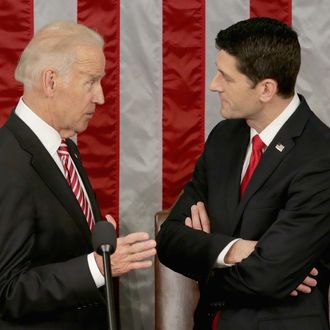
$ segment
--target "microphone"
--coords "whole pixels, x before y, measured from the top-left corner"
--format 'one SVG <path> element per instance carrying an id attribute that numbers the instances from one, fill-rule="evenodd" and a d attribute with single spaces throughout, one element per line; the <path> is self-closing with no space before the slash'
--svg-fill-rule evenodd
<path id="1" fill-rule="evenodd" d="M 116 245 L 117 241 L 115 228 L 112 224 L 106 221 L 97 221 L 93 229 L 92 236 L 92 241 L 94 249 L 97 253 L 103 257 L 103 261 L 105 280 L 106 290 L 107 306 L 108 322 L 109 330 L 117 330 L 116 321 L 114 301 L 113 290 L 112 276 L 111 269 L 110 256 L 116 249 Z"/>

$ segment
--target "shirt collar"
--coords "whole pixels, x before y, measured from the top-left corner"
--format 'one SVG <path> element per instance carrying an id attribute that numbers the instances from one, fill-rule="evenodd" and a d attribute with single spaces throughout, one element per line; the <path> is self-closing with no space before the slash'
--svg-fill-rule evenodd
<path id="1" fill-rule="evenodd" d="M 295 93 L 294 96 L 291 101 L 288 105 L 282 112 L 279 116 L 274 119 L 261 133 L 259 133 L 259 136 L 266 146 L 269 146 L 272 141 L 276 135 L 285 123 L 295 111 L 298 107 L 300 103 L 300 101 L 297 93 Z M 258 134 L 256 130 L 252 127 L 250 130 L 250 142 L 255 135 Z"/>
<path id="2" fill-rule="evenodd" d="M 54 155 L 57 151 L 60 145 L 61 141 L 61 137 L 59 133 L 55 129 L 49 125 L 43 120 L 27 106 L 24 102 L 23 98 L 21 97 L 15 110 L 16 115 L 28 126 L 39 139 L 44 146 L 51 155 Z"/>

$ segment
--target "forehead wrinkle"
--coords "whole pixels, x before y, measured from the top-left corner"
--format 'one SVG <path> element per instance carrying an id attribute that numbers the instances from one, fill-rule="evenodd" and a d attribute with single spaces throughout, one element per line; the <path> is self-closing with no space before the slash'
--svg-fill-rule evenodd
<path id="1" fill-rule="evenodd" d="M 103 64 L 104 60 L 105 60 L 103 50 L 99 47 L 93 47 L 93 45 L 81 45 L 76 48 L 76 63 L 85 65 L 92 64 L 92 65 L 99 62 Z"/>
<path id="2" fill-rule="evenodd" d="M 101 73 L 100 71 L 100 73 L 93 70 L 94 71 L 90 70 L 79 70 L 78 73 L 83 76 L 88 76 L 89 78 L 98 79 L 102 79 L 105 75 L 104 69 Z"/>
<path id="3" fill-rule="evenodd" d="M 88 75 L 92 77 L 102 77 L 105 75 L 104 62 L 102 61 L 98 61 L 97 59 L 89 57 L 84 57 L 86 58 L 81 58 L 76 60 L 75 65 L 79 74 L 84 75 Z"/>

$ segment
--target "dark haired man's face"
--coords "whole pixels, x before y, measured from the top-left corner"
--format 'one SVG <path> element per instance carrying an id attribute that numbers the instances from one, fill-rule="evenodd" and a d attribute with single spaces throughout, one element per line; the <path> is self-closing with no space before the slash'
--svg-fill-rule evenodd
<path id="1" fill-rule="evenodd" d="M 239 118 L 248 120 L 257 118 L 261 111 L 261 104 L 259 100 L 259 91 L 257 87 L 253 87 L 252 81 L 245 75 L 238 71 L 236 58 L 223 50 L 220 50 L 217 55 L 216 60 L 217 71 L 209 86 L 210 90 L 219 93 L 221 107 L 220 111 L 222 116 L 227 119 L 235 119 Z"/>

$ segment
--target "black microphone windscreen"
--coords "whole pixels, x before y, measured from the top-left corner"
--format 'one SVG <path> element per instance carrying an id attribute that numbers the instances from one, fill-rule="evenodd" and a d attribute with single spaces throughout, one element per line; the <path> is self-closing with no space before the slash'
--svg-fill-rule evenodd
<path id="1" fill-rule="evenodd" d="M 117 239 L 116 236 L 116 232 L 114 226 L 110 223 L 106 221 L 98 221 L 95 225 L 92 232 L 92 241 L 94 249 L 97 253 L 101 254 L 100 247 L 103 245 L 108 245 L 112 246 L 111 253 L 115 252 Z"/>

